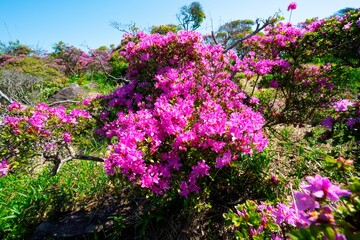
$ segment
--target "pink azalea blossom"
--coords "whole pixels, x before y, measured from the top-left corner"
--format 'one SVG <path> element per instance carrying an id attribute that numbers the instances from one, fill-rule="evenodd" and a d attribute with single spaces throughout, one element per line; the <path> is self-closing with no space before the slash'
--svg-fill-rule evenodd
<path id="1" fill-rule="evenodd" d="M 319 204 L 309 192 L 301 192 L 298 191 L 294 192 L 294 194 L 295 199 L 297 208 L 300 210 L 306 210 L 310 209 L 312 211 L 319 207 L 320 206 Z"/>
<path id="2" fill-rule="evenodd" d="M 294 10 L 297 8 L 297 3 L 295 2 L 293 2 L 289 4 L 287 10 L 287 11 Z"/>
<path id="3" fill-rule="evenodd" d="M 5 157 L 0 163 L 0 177 L 2 177 L 8 174 L 9 169 L 9 165 L 7 163 Z"/>
<path id="4" fill-rule="evenodd" d="M 317 174 L 314 177 L 310 176 L 306 177 L 307 183 L 304 183 L 300 184 L 300 185 L 302 189 L 310 192 L 312 196 L 318 199 L 325 199 L 327 198 L 332 201 L 338 201 L 340 197 L 344 196 L 348 196 L 352 194 L 351 193 L 350 190 L 344 190 L 339 187 L 339 186 L 332 184 L 328 178 L 320 176 L 321 175 Z"/>
<path id="5" fill-rule="evenodd" d="M 354 103 L 347 99 L 342 99 L 338 101 L 334 103 L 333 103 L 332 107 L 338 112 L 345 111 L 347 111 L 349 106 L 353 106 L 354 104 Z"/>
<path id="6" fill-rule="evenodd" d="M 344 25 L 342 29 L 345 30 L 350 29 L 351 25 L 351 22 L 349 22 L 345 25 Z"/>
<path id="7" fill-rule="evenodd" d="M 63 138 L 63 139 L 65 143 L 70 143 L 72 140 L 72 135 L 69 133 L 65 132 L 62 134 Z"/>

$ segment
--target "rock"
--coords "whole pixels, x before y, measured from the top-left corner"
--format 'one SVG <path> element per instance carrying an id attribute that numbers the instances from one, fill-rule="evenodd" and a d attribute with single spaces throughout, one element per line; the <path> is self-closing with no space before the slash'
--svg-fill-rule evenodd
<path id="1" fill-rule="evenodd" d="M 86 236 L 90 236 L 96 232 L 102 230 L 103 226 L 101 223 L 103 219 L 96 217 L 95 218 L 88 213 L 81 211 L 62 216 L 54 221 L 48 221 L 44 222 L 37 226 L 33 234 L 29 239 L 33 240 L 48 239 L 68 239 L 81 238 Z"/>
<path id="2" fill-rule="evenodd" d="M 68 86 L 61 89 L 50 96 L 49 99 L 48 99 L 50 103 L 59 102 L 63 101 L 74 100 L 79 97 L 85 95 L 86 95 L 87 91 L 83 88 L 78 85 L 79 84 L 73 83 Z"/>
<path id="3" fill-rule="evenodd" d="M 87 84 L 86 87 L 91 88 L 97 88 L 98 86 L 99 85 L 95 82 L 91 82 Z"/>

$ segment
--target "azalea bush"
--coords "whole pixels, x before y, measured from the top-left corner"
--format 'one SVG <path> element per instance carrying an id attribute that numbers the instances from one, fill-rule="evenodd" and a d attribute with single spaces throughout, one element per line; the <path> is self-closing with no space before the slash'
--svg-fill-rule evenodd
<path id="1" fill-rule="evenodd" d="M 242 58 L 240 66 L 246 79 L 245 89 L 250 83 L 252 87 L 251 94 L 267 101 L 261 102 L 263 114 L 269 125 L 284 123 L 309 123 L 309 121 L 319 117 L 327 104 L 336 100 L 336 95 L 341 87 L 348 85 L 349 68 L 357 67 L 356 58 L 352 57 L 356 51 L 357 42 L 360 41 L 358 35 L 360 27 L 354 22 L 359 16 L 359 11 L 353 11 L 340 18 L 334 17 L 324 20 L 315 19 L 299 25 L 299 27 L 294 26 L 290 23 L 279 23 L 274 26 L 265 27 L 264 35 L 256 35 L 244 41 L 242 45 L 250 51 Z M 270 99 L 261 97 L 263 92 L 270 88 L 273 90 L 274 94 Z M 341 50 L 337 50 L 333 41 L 338 42 L 344 41 Z M 350 56 L 349 62 L 344 62 L 346 53 Z M 333 30 L 334 25 L 338 29 L 342 29 L 343 33 Z M 324 42 L 332 44 L 321 44 Z M 327 39 L 330 33 L 331 38 Z"/>
<path id="2" fill-rule="evenodd" d="M 224 54 L 222 48 L 204 45 L 200 33 L 182 31 L 177 34 L 169 33 L 165 36 L 159 34 L 147 35 L 141 32 L 135 36 L 126 36 L 131 39 L 122 55 L 129 61 L 127 77 L 131 82 L 109 95 L 100 98 L 107 110 L 99 115 L 105 125 L 97 131 L 111 142 L 109 146 L 110 153 L 105 162 L 105 169 L 109 174 L 122 173 L 135 185 L 151 190 L 155 194 L 161 195 L 170 189 L 177 189 L 182 196 L 187 197 L 190 193 L 199 191 L 200 187 L 198 181 L 224 167 L 229 167 L 234 160 L 241 161 L 242 155 L 262 151 L 267 144 L 262 128 L 264 121 L 261 115 L 244 102 L 247 97 L 231 80 L 232 72 L 238 71 L 236 55 L 232 52 Z"/>
<path id="3" fill-rule="evenodd" d="M 46 161 L 53 162 L 56 168 L 54 174 L 58 169 L 59 165 L 64 163 L 60 161 L 70 160 L 76 156 L 70 144 L 76 142 L 81 134 L 91 125 L 91 116 L 87 111 L 80 109 L 67 110 L 65 107 L 51 107 L 45 104 L 39 104 L 34 107 L 25 106 L 17 102 L 13 102 L 1 111 L 6 111 L 0 119 L 0 135 L 2 140 L 0 143 L 0 159 L 2 159 L 1 167 L 2 175 L 20 170 L 27 172 L 36 166 Z"/>
<path id="4" fill-rule="evenodd" d="M 98 49 L 94 50 L 89 50 L 89 53 L 87 53 L 82 50 L 70 45 L 68 45 L 60 41 L 60 42 L 55 45 L 53 53 L 49 54 L 49 58 L 54 60 L 58 68 L 64 72 L 66 76 L 71 77 L 82 77 L 87 73 L 91 73 L 104 71 L 108 71 L 111 69 L 108 63 L 110 59 L 111 55 L 111 49 L 103 48 Z"/>

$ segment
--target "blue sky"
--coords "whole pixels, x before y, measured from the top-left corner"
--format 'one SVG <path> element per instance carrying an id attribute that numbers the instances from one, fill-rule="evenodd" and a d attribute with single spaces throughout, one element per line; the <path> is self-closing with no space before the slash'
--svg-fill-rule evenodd
<path id="1" fill-rule="evenodd" d="M 51 51 L 54 44 L 60 41 L 85 49 L 86 47 L 95 48 L 112 44 L 118 45 L 121 41 L 122 33 L 110 26 L 110 21 L 116 21 L 123 24 L 129 24 L 133 22 L 145 30 L 154 25 L 177 23 L 176 15 L 181 7 L 190 4 L 193 0 L 62 0 L 0 0 L 0 41 L 5 42 L 18 40 L 22 43 L 35 48 L 39 48 Z M 288 21 L 289 15 L 286 9 L 291 0 L 198 0 L 202 6 L 207 18 L 199 29 L 203 33 L 209 33 L 212 29 L 216 30 L 219 25 L 231 20 L 265 18 L 280 10 Z M 296 23 L 312 17 L 318 17 L 322 18 L 331 15 L 338 10 L 347 7 L 360 8 L 360 0 L 297 0 L 298 8 L 293 12 L 291 22 Z"/>

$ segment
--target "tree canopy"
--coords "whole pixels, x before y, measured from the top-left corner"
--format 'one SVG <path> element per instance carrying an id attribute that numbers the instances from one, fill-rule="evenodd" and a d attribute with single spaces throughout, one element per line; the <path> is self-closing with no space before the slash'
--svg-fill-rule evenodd
<path id="1" fill-rule="evenodd" d="M 176 15 L 179 22 L 179 25 L 185 30 L 194 30 L 198 29 L 203 21 L 206 17 L 201 5 L 199 2 L 193 2 L 188 6 L 184 6 L 180 9 L 180 13 Z"/>

